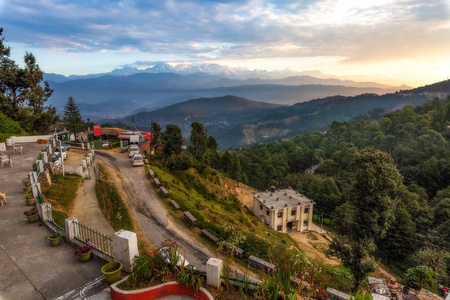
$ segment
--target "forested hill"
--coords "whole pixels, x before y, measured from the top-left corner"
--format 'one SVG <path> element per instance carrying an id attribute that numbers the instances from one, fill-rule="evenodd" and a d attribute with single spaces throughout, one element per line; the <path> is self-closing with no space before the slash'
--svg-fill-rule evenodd
<path id="1" fill-rule="evenodd" d="M 326 133 L 314 132 L 288 140 L 259 145 L 237 153 L 240 160 L 241 174 L 239 179 L 257 189 L 266 189 L 272 185 L 279 187 L 291 187 L 303 193 L 314 200 L 317 204 L 315 209 L 318 214 L 323 213 L 328 217 L 333 216 L 338 220 L 345 219 L 347 206 L 343 205 L 349 200 L 349 195 L 354 179 L 350 167 L 353 158 L 357 152 L 366 147 L 371 147 L 384 151 L 391 155 L 403 179 L 403 185 L 391 191 L 390 195 L 401 211 L 391 230 L 395 234 L 411 238 L 409 241 L 400 240 L 396 241 L 397 245 L 386 243 L 386 239 L 380 239 L 378 248 L 388 252 L 388 257 L 403 262 L 416 249 L 423 246 L 423 242 L 432 243 L 450 250 L 450 96 L 445 100 L 430 100 L 418 107 L 407 106 L 400 110 L 390 113 L 378 122 L 361 120 L 353 124 L 346 122 L 334 122 Z M 315 171 L 312 175 L 308 170 L 315 166 Z"/>
<path id="2" fill-rule="evenodd" d="M 204 98 L 194 99 L 168 106 L 152 112 L 143 112 L 133 115 L 134 123 L 140 128 L 149 129 L 150 122 L 155 122 L 164 125 L 172 123 L 179 125 L 185 135 L 189 135 L 192 122 L 200 122 L 208 126 L 219 126 L 223 128 L 244 122 L 255 122 L 267 114 L 273 109 L 283 107 L 282 105 L 253 101 L 239 97 L 227 95 L 228 96 L 213 98 Z M 131 116 L 121 119 L 121 122 L 127 123 L 131 123 Z"/>
<path id="3" fill-rule="evenodd" d="M 253 124 L 241 124 L 236 128 L 228 131 L 231 133 L 218 131 L 210 132 L 215 135 L 221 146 L 240 146 L 265 141 L 276 140 L 282 137 L 292 137 L 297 135 L 306 133 L 312 130 L 326 130 L 329 125 L 334 121 L 351 121 L 361 116 L 375 111 L 378 113 L 383 110 L 390 111 L 396 110 L 408 105 L 416 106 L 422 104 L 427 100 L 436 97 L 446 98 L 450 93 L 450 80 L 441 82 L 419 88 L 400 92 L 381 95 L 373 94 L 364 94 L 350 97 L 338 96 L 334 96 L 295 104 L 291 106 L 274 109 L 268 114 Z"/>

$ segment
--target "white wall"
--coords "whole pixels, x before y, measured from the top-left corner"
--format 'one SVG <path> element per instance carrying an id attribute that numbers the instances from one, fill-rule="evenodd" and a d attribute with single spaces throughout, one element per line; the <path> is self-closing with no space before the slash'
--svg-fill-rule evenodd
<path id="1" fill-rule="evenodd" d="M 11 138 L 14 144 L 15 143 L 26 143 L 37 142 L 38 139 L 44 139 L 48 141 L 53 136 L 51 135 L 42 135 L 40 136 L 22 136 L 16 137 L 18 136 L 12 136 Z"/>

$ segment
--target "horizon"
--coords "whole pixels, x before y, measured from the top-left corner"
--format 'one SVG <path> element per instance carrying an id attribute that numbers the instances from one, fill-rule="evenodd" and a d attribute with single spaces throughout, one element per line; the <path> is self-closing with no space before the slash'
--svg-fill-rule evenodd
<path id="1" fill-rule="evenodd" d="M 19 65 L 23 65 L 23 57 L 26 51 L 33 53 L 43 71 L 67 76 L 106 73 L 121 67 L 132 66 L 144 69 L 154 62 L 161 61 L 171 64 L 212 63 L 231 67 L 272 71 L 288 69 L 296 72 L 319 71 L 329 75 L 356 81 L 371 81 L 397 86 L 403 84 L 416 87 L 449 79 L 450 59 L 447 49 L 450 45 L 450 3 L 444 0 L 422 3 L 416 0 L 397 1 L 393 0 L 355 2 L 347 0 L 318 0 L 281 2 L 265 0 L 227 1 L 174 0 L 165 2 L 119 1 L 63 1 L 0 0 L 0 12 L 6 45 L 11 47 L 11 56 Z"/>

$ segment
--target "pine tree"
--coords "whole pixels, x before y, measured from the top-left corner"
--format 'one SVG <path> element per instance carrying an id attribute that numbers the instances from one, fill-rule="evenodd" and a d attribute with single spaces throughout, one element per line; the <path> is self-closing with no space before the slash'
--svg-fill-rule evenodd
<path id="1" fill-rule="evenodd" d="M 75 103 L 73 98 L 69 97 L 67 104 L 66 104 L 63 118 L 64 124 L 69 131 L 74 133 L 76 139 L 76 134 L 81 131 L 83 126 L 83 122 L 82 117 L 78 108 Z"/>

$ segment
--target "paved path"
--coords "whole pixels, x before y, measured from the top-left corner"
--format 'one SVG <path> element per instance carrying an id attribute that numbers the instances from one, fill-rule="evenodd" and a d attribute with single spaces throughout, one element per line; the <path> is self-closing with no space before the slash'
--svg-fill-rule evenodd
<path id="1" fill-rule="evenodd" d="M 13 154 L 12 147 L 8 147 L 7 154 L 11 154 L 13 161 L 13 167 L 0 168 L 0 192 L 7 194 L 7 202 L 4 206 L 0 206 L 0 300 L 12 300 L 16 299 L 27 300 L 51 299 L 65 294 L 72 290 L 84 285 L 101 276 L 101 263 L 92 259 L 89 263 L 79 263 L 74 255 L 74 249 L 65 243 L 57 247 L 51 247 L 44 239 L 51 232 L 40 222 L 28 224 L 23 213 L 27 208 L 22 189 L 22 179 L 26 179 L 27 175 L 41 150 L 45 146 L 32 143 L 23 143 L 24 150 L 23 154 Z M 75 299 L 83 299 L 81 296 Z"/>
<path id="2" fill-rule="evenodd" d="M 77 196 L 74 202 L 74 206 L 71 212 L 71 216 L 76 217 L 80 223 L 87 226 L 92 228 L 101 233 L 108 236 L 112 236 L 115 232 L 111 225 L 107 222 L 103 214 L 100 209 L 96 196 L 95 189 L 96 180 L 95 176 L 91 179 L 84 179 L 80 188 L 79 188 Z"/>

